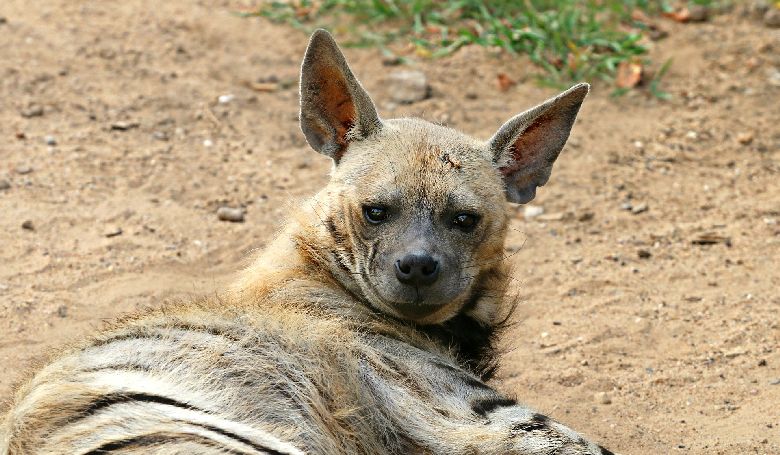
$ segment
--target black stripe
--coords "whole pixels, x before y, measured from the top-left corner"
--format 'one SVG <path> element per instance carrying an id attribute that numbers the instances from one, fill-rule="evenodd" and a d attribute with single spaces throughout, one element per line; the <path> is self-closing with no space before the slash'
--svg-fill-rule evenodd
<path id="1" fill-rule="evenodd" d="M 183 402 L 167 397 L 140 392 L 136 392 L 124 393 L 118 392 L 104 395 L 77 412 L 77 416 L 73 420 L 82 419 L 92 415 L 105 408 L 118 404 L 134 402 L 163 404 L 191 410 L 194 410 L 209 414 L 207 411 Z"/>
<path id="2" fill-rule="evenodd" d="M 141 402 L 163 404 L 209 414 L 209 412 L 197 407 L 166 397 L 142 393 L 131 393 L 127 394 L 113 394 L 102 397 L 80 412 L 80 419 L 94 414 L 102 409 L 116 404 Z M 273 455 L 284 455 L 283 453 L 259 445 L 249 439 L 218 427 L 185 421 L 180 422 L 200 427 L 240 442 L 257 450 L 266 452 Z M 148 444 L 148 436 L 141 436 L 108 443 L 88 453 L 93 454 L 104 453 L 134 445 Z"/>
<path id="3" fill-rule="evenodd" d="M 546 416 L 537 413 L 533 415 L 529 421 L 525 422 L 518 423 L 512 426 L 512 430 L 519 431 L 529 432 L 537 430 L 544 430 L 549 428 L 548 421 L 549 423 L 549 418 Z"/>
<path id="4" fill-rule="evenodd" d="M 83 454 L 84 455 L 95 455 L 109 453 L 114 451 L 123 449 L 144 447 L 154 445 L 159 445 L 171 442 L 194 442 L 203 445 L 220 449 L 223 453 L 227 453 L 239 455 L 246 454 L 246 452 L 226 448 L 218 442 L 201 435 L 188 434 L 176 433 L 178 434 L 158 433 L 151 434 L 133 437 L 106 443 L 97 448 Z"/>
<path id="5" fill-rule="evenodd" d="M 507 407 L 517 405 L 516 401 L 512 399 L 497 396 L 477 400 L 471 404 L 471 408 L 475 413 L 484 417 L 489 413 L 500 407 Z"/>
<path id="6" fill-rule="evenodd" d="M 234 439 L 247 445 L 259 451 L 267 453 L 271 455 L 290 455 L 288 454 L 264 447 L 257 444 L 247 438 L 217 427 L 206 425 L 197 424 L 190 422 L 186 422 L 190 424 L 196 425 L 224 436 L 229 438 Z"/>
<path id="7" fill-rule="evenodd" d="M 607 449 L 602 446 L 598 446 L 601 451 L 602 455 L 615 455 L 613 452 Z"/>
<path id="8" fill-rule="evenodd" d="M 195 325 L 184 323 L 168 323 L 159 325 L 144 326 L 135 331 L 128 333 L 120 333 L 106 339 L 100 339 L 92 341 L 92 346 L 98 347 L 107 345 L 116 342 L 132 339 L 151 339 L 160 340 L 164 338 L 174 337 L 178 335 L 169 332 L 165 332 L 166 329 L 175 329 L 187 332 L 193 332 L 215 336 L 224 338 L 232 342 L 241 342 L 240 338 L 228 333 L 223 332 L 216 328 L 211 326 Z M 163 331 L 161 332 L 153 332 L 149 329 L 155 329 Z"/>

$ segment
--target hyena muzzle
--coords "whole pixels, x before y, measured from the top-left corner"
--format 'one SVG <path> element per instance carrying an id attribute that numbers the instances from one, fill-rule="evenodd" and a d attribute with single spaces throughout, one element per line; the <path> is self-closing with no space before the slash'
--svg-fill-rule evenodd
<path id="1" fill-rule="evenodd" d="M 301 127 L 311 147 L 334 160 L 331 182 L 289 220 L 287 226 L 222 297 L 174 304 L 120 319 L 88 339 L 62 350 L 18 390 L 0 432 L 0 454 L 412 454 L 610 454 L 606 450 L 485 384 L 496 367 L 495 337 L 511 313 L 512 299 L 505 297 L 509 271 L 502 252 L 509 217 L 506 201 L 523 204 L 534 198 L 537 187 L 546 184 L 553 164 L 566 140 L 589 86 L 581 84 L 509 120 L 487 143 L 418 119 L 380 119 L 371 100 L 351 72 L 330 34 L 317 30 L 312 37 L 301 69 Z"/>

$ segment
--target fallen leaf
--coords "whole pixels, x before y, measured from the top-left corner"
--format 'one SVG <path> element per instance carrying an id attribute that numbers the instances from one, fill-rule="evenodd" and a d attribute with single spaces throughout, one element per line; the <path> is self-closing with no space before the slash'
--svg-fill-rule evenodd
<path id="1" fill-rule="evenodd" d="M 516 81 L 510 78 L 507 74 L 503 73 L 499 73 L 497 76 L 497 80 L 498 86 L 500 91 L 506 91 L 516 84 Z"/>
<path id="2" fill-rule="evenodd" d="M 632 88 L 639 84 L 642 78 L 643 70 L 641 63 L 629 61 L 625 61 L 620 63 L 617 70 L 616 83 L 619 88 Z"/>
<path id="3" fill-rule="evenodd" d="M 279 87 L 279 83 L 269 82 L 247 82 L 247 86 L 251 89 L 258 92 L 272 92 L 277 91 Z"/>
<path id="4" fill-rule="evenodd" d="M 684 23 L 688 22 L 691 17 L 690 12 L 688 8 L 683 8 L 676 11 L 668 12 L 664 12 L 662 15 L 673 20 L 677 22 Z"/>

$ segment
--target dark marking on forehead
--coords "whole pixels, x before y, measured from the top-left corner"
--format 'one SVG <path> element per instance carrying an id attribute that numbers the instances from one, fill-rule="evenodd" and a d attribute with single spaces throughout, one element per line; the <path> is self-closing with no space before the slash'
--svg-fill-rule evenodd
<path id="1" fill-rule="evenodd" d="M 440 157 L 439 159 L 444 163 L 448 165 L 452 168 L 458 170 L 462 169 L 461 168 L 461 161 L 451 156 L 448 152 L 444 152 Z"/>

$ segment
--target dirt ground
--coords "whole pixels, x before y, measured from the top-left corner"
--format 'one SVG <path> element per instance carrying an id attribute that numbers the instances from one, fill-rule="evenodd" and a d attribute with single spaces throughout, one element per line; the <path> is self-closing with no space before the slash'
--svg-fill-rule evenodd
<path id="1" fill-rule="evenodd" d="M 549 182 L 534 201 L 545 213 L 530 219 L 518 208 L 507 249 L 515 266 L 515 289 L 522 298 L 516 324 L 504 340 L 507 352 L 497 386 L 623 454 L 780 454 L 780 32 L 733 11 L 701 24 L 662 23 L 671 36 L 653 44 L 653 60 L 675 59 L 665 84 L 675 99 L 664 103 L 639 93 L 613 100 L 608 86 L 596 84 Z M 0 401 L 8 402 L 14 382 L 51 348 L 97 327 L 106 318 L 175 297 L 215 292 L 231 280 L 253 249 L 263 247 L 293 206 L 325 183 L 330 161 L 309 150 L 298 128 L 295 80 L 307 37 L 299 32 L 258 19 L 243 19 L 232 13 L 245 4 L 228 1 L 169 2 L 144 0 L 97 2 L 2 0 L 0 8 L 0 114 Z M 429 77 L 434 96 L 412 105 L 393 105 L 383 79 L 388 71 L 378 51 L 349 49 L 345 52 L 384 116 L 420 115 L 486 139 L 507 118 L 554 93 L 531 83 L 528 61 L 469 47 L 443 60 L 416 64 Z M 245 223 L 219 222 L 214 211 L 223 204 L 247 207 Z M 505 93 L 498 90 L 495 77 L 502 71 L 523 82 Z M 256 82 L 279 81 L 280 90 L 260 92 Z M 234 95 L 226 104 L 218 101 L 220 95 Z"/>

